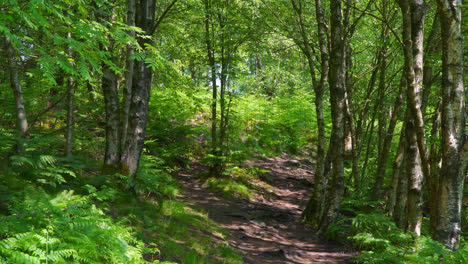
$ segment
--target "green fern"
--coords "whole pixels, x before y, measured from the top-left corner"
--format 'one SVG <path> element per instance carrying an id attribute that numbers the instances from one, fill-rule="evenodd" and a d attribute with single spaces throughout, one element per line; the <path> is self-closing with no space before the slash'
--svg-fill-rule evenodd
<path id="1" fill-rule="evenodd" d="M 153 156 L 148 156 L 146 155 L 142 157 L 138 174 L 133 184 L 136 189 L 142 192 L 147 193 L 152 193 L 156 195 L 170 198 L 174 198 L 179 192 L 180 184 L 173 179 L 169 174 L 170 170 L 164 166 L 164 161 L 158 158 Z"/>
<path id="2" fill-rule="evenodd" d="M 12 168 L 20 173 L 24 177 L 44 185 L 50 185 L 55 187 L 58 184 L 62 184 L 66 182 L 66 178 L 76 178 L 76 173 L 71 169 L 69 165 L 62 160 L 56 157 L 50 155 L 28 156 L 21 156 L 15 155 L 10 158 L 11 162 Z"/>
<path id="3" fill-rule="evenodd" d="M 352 245 L 361 251 L 359 255 L 354 258 L 354 262 L 359 263 L 418 263 L 422 264 L 431 263 L 438 264 L 442 259 L 444 263 L 465 263 L 468 259 L 468 245 L 462 241 L 460 249 L 455 252 L 449 251 L 441 244 L 423 235 L 416 237 L 396 227 L 395 223 L 385 216 L 378 213 L 371 213 L 367 214 L 359 214 L 355 217 L 350 219 L 344 219 L 330 226 L 326 233 L 327 236 L 334 238 L 345 236 Z"/>
<path id="4" fill-rule="evenodd" d="M 10 202 L 9 208 L 10 214 L 1 216 L 0 236 L 4 238 L 0 242 L 0 255 L 3 263 L 138 263 L 148 263 L 142 258 L 143 252 L 147 251 L 143 242 L 135 238 L 134 230 L 123 222 L 116 222 L 95 205 L 91 196 L 76 195 L 73 191 L 63 191 L 54 195 L 50 195 L 40 188 L 29 187 L 18 193 Z"/>

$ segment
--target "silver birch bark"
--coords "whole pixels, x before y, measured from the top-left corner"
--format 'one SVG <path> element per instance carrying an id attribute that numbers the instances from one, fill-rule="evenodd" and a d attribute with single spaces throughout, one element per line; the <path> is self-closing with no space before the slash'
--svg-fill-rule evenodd
<path id="1" fill-rule="evenodd" d="M 428 99 L 431 92 L 432 85 L 437 76 L 434 67 L 434 63 L 433 56 L 437 56 L 440 52 L 441 47 L 440 38 L 440 17 L 437 13 L 432 24 L 431 30 L 427 38 L 425 44 L 424 57 L 423 66 L 424 64 L 423 73 L 423 81 L 422 104 L 422 112 L 425 117 L 426 111 Z M 429 164 L 433 164 L 432 162 Z"/>
<path id="2" fill-rule="evenodd" d="M 18 139 L 16 150 L 18 154 L 22 154 L 25 150 L 24 142 L 27 137 L 28 128 L 28 124 L 24 101 L 22 89 L 19 77 L 18 69 L 18 65 L 17 61 L 18 57 L 9 37 L 8 36 L 4 36 L 5 47 L 8 61 L 8 65 L 10 78 L 10 86 L 13 92 L 15 100 L 16 110 L 17 123 Z"/>
<path id="3" fill-rule="evenodd" d="M 407 1 L 399 0 L 398 3 L 402 11 L 403 21 L 403 47 L 405 59 L 405 75 L 407 83 L 407 103 L 408 107 L 407 111 L 406 120 L 407 151 L 406 168 L 408 176 L 407 224 L 406 230 L 420 236 L 422 221 L 422 196 L 423 168 L 426 176 L 429 174 L 429 167 L 425 139 L 424 123 L 421 108 L 421 92 L 423 76 L 422 63 L 423 65 L 423 42 L 425 7 L 425 3 L 421 0 L 415 0 Z"/>
<path id="4" fill-rule="evenodd" d="M 336 220 L 338 216 L 344 191 L 344 154 L 345 110 L 345 71 L 344 50 L 345 46 L 344 33 L 342 23 L 341 0 L 330 0 L 330 6 L 331 16 L 330 20 L 331 24 L 331 47 L 329 71 L 329 79 L 331 103 L 332 120 L 331 149 L 332 171 L 333 175 L 332 184 L 332 192 L 326 208 L 323 215 L 319 232 L 324 232 L 328 226 Z"/>
<path id="5" fill-rule="evenodd" d="M 442 45 L 442 115 L 441 124 L 442 144 L 441 142 L 442 163 L 439 181 L 439 195 L 437 213 L 438 218 L 436 224 L 435 231 L 433 235 L 435 239 L 443 244 L 448 248 L 452 250 L 456 250 L 460 241 L 461 229 L 461 207 L 462 203 L 465 173 L 463 169 L 462 159 L 463 147 L 465 143 L 465 136 L 466 114 L 463 63 L 463 59 L 462 4 L 462 0 L 438 0 L 438 10 L 441 21 Z"/>

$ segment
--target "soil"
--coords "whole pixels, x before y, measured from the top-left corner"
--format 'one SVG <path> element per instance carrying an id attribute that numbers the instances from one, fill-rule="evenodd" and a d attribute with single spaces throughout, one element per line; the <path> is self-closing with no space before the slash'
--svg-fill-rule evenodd
<path id="1" fill-rule="evenodd" d="M 255 167 L 261 170 L 258 178 L 252 182 L 252 187 L 257 190 L 253 200 L 237 197 L 228 197 L 209 189 L 200 181 L 198 175 L 206 168 L 196 163 L 192 164 L 191 169 L 181 170 L 176 177 L 186 188 L 179 199 L 208 213 L 210 219 L 229 231 L 230 235 L 228 239 L 231 247 L 240 252 L 243 257 L 244 263 L 284 264 L 333 263 L 347 263 L 353 254 L 350 250 L 343 246 L 320 240 L 312 229 L 302 223 L 300 217 L 313 187 L 313 170 L 311 161 L 292 158 L 285 154 L 280 157 L 250 160 L 245 163 L 245 167 Z"/>

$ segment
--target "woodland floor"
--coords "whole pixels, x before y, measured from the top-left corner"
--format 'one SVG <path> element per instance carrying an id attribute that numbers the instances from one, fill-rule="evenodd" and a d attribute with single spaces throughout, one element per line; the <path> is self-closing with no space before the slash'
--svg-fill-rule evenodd
<path id="1" fill-rule="evenodd" d="M 300 220 L 300 216 L 312 188 L 313 172 L 310 161 L 290 158 L 287 154 L 279 157 L 251 160 L 246 162 L 243 166 L 256 167 L 267 171 L 253 181 L 251 187 L 255 189 L 256 193 L 252 201 L 244 198 L 229 197 L 209 189 L 200 181 L 198 176 L 205 168 L 196 163 L 192 164 L 191 169 L 182 170 L 176 177 L 185 187 L 183 192 L 179 199 L 196 208 L 208 212 L 209 218 L 228 231 L 230 235 L 228 239 L 230 246 L 242 254 L 244 263 L 256 264 L 261 263 L 269 264 L 338 263 L 346 263 L 353 254 L 345 247 L 321 240 L 314 234 L 314 230 L 302 224 Z"/>

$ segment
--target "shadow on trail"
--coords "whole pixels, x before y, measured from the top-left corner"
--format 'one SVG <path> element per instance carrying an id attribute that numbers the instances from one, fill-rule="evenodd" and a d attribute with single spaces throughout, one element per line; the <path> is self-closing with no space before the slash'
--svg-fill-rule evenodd
<path id="1" fill-rule="evenodd" d="M 241 198 L 230 197 L 228 198 L 205 187 L 196 177 L 197 173 L 205 169 L 201 166 L 195 163 L 190 170 L 181 171 L 176 177 L 186 188 L 180 199 L 189 205 L 202 209 L 207 212 L 212 220 L 230 232 L 229 245 L 241 252 L 245 263 L 256 264 L 260 263 L 271 264 L 346 263 L 352 254 L 344 251 L 343 247 L 322 241 L 314 234 L 314 230 L 301 223 L 300 216 L 312 188 L 313 176 L 313 170 L 308 163 L 283 156 L 259 160 L 246 161 L 246 166 L 261 168 L 268 171 L 261 178 L 271 186 L 270 191 L 260 187 L 262 193 L 253 201 Z"/>

